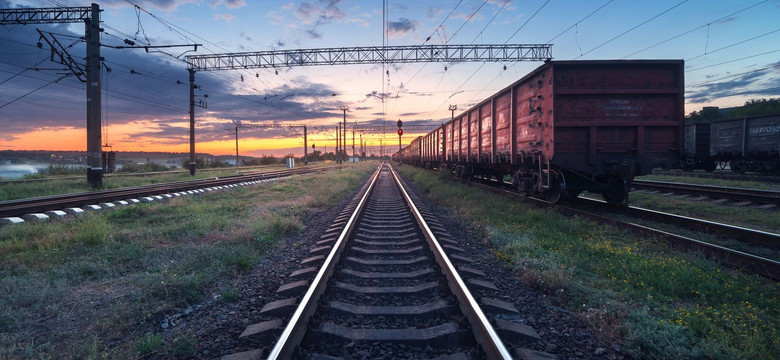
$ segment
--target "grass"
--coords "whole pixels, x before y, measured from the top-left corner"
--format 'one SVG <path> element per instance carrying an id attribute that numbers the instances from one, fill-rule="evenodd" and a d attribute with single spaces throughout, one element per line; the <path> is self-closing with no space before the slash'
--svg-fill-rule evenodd
<path id="1" fill-rule="evenodd" d="M 374 170 L 375 164 L 363 163 L 342 170 L 304 176 L 196 196 L 175 198 L 166 203 L 141 204 L 83 216 L 65 221 L 0 227 L 0 358 L 135 358 L 155 352 L 185 356 L 194 352 L 195 344 L 192 336 L 159 342 L 159 323 L 163 316 L 218 295 L 222 302 L 238 301 L 240 297 L 238 280 L 281 241 L 302 231 L 310 220 L 338 203 L 360 184 L 365 175 Z"/>
<path id="2" fill-rule="evenodd" d="M 760 277 L 742 274 L 693 253 L 683 253 L 667 247 L 664 242 L 641 238 L 620 229 L 532 207 L 520 201 L 484 192 L 450 180 L 445 176 L 432 174 L 405 166 L 400 171 L 433 200 L 482 233 L 491 243 L 497 260 L 511 267 L 529 284 L 550 295 L 552 299 L 573 312 L 604 338 L 617 342 L 632 357 L 647 359 L 708 358 L 723 359 L 780 359 L 780 345 L 777 329 L 780 324 L 780 301 L 776 284 Z"/>

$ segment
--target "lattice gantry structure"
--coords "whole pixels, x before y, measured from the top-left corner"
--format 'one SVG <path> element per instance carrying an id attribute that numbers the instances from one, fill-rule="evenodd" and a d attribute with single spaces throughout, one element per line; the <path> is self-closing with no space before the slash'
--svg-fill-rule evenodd
<path id="1" fill-rule="evenodd" d="M 528 45 L 515 44 L 497 45 L 486 45 L 433 45 L 411 46 L 361 47 L 327 48 L 321 49 L 302 49 L 250 52 L 197 55 L 186 56 L 187 61 L 194 71 L 289 67 L 298 66 L 366 64 L 387 63 L 456 62 L 540 61 L 549 60 L 552 56 L 550 44 Z"/>

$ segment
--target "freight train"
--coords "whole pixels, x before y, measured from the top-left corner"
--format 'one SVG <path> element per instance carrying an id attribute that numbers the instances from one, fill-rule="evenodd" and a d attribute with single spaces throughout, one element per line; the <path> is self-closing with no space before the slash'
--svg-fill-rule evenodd
<path id="1" fill-rule="evenodd" d="M 445 168 L 464 178 L 475 176 L 500 179 L 509 176 L 513 185 L 523 194 L 541 196 L 552 202 L 558 202 L 567 197 L 575 197 L 583 191 L 598 193 L 609 203 L 627 204 L 630 184 L 634 177 L 647 174 L 654 168 L 672 168 L 679 164 L 683 153 L 684 125 L 684 73 L 682 60 L 599 60 L 595 61 L 548 61 L 522 78 L 425 135 L 413 140 L 410 145 L 400 151 L 402 162 L 428 168 Z M 398 160 L 398 152 L 392 156 Z"/>
<path id="2" fill-rule="evenodd" d="M 755 172 L 766 174 L 780 172 L 780 114 L 719 121 L 709 123 L 686 124 L 685 129 L 685 169 L 702 169 L 711 171 L 719 167 L 724 169 L 727 163 L 731 170 L 736 173 Z"/>

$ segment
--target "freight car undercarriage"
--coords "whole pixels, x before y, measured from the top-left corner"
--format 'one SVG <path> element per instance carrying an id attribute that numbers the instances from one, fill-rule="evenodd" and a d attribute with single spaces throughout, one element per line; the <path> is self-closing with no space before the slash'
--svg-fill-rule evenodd
<path id="1" fill-rule="evenodd" d="M 564 166 L 551 166 L 548 162 L 542 161 L 539 156 L 527 156 L 518 158 L 519 164 L 497 164 L 490 166 L 478 163 L 447 163 L 441 167 L 453 170 L 455 177 L 469 179 L 473 177 L 502 181 L 506 175 L 510 175 L 512 186 L 516 187 L 521 194 L 528 196 L 537 196 L 542 197 L 551 202 L 556 203 L 566 200 L 574 200 L 584 191 L 601 194 L 605 201 L 611 204 L 627 205 L 631 181 L 633 180 L 635 165 L 633 161 L 624 161 L 613 164 L 606 164 L 594 175 L 580 172 Z M 426 164 L 428 168 L 437 167 L 433 164 Z"/>

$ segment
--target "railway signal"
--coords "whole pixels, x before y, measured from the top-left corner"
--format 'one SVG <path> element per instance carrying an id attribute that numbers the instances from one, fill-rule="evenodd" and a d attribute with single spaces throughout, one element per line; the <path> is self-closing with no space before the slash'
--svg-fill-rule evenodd
<path id="1" fill-rule="evenodd" d="M 398 128 L 397 132 L 399 137 L 399 148 L 398 153 L 399 165 L 402 164 L 401 143 L 401 138 L 403 134 L 402 126 L 403 124 L 401 120 L 398 120 L 397 123 Z"/>

